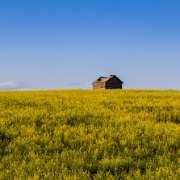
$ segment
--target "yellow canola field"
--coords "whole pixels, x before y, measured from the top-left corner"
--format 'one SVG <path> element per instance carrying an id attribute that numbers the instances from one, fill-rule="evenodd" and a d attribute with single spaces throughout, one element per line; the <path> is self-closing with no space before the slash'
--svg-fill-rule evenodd
<path id="1" fill-rule="evenodd" d="M 121 90 L 61 90 L 59 91 L 33 91 L 11 92 L 0 92 L 0 179 L 174 179 L 179 179 L 179 161 L 178 157 L 180 141 L 179 142 L 180 133 L 180 91 L 174 91 Z"/>

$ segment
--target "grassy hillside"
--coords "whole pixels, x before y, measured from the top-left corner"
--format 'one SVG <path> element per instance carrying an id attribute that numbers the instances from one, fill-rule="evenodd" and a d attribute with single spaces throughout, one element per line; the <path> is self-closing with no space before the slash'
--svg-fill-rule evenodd
<path id="1" fill-rule="evenodd" d="M 179 167 L 178 162 L 179 138 L 180 126 L 179 128 L 180 116 L 180 91 L 148 91 L 102 90 L 93 91 L 71 90 L 63 91 L 48 91 L 26 92 L 0 92 L 0 179 L 49 179 L 94 179 L 174 179 L 178 179 L 178 171 Z"/>

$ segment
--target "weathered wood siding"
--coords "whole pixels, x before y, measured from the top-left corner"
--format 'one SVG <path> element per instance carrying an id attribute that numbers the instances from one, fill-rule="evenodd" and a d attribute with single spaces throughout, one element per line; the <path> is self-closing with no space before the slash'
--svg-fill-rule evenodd
<path id="1" fill-rule="evenodd" d="M 120 82 L 115 78 L 111 78 L 110 80 L 106 82 L 106 89 L 122 89 L 122 83 Z"/>
<path id="2" fill-rule="evenodd" d="M 105 89 L 106 88 L 106 84 L 101 82 L 96 82 L 94 83 L 93 84 L 93 89 Z"/>

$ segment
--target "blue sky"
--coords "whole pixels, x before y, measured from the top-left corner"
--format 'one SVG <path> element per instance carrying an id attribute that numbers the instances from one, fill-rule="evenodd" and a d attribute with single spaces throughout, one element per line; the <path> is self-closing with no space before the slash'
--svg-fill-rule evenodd
<path id="1" fill-rule="evenodd" d="M 0 0 L 0 89 L 48 89 L 71 88 L 90 88 L 91 83 L 99 76 L 105 75 L 116 74 L 125 82 L 124 87 L 130 89 L 180 89 L 180 0 L 37 0 Z"/>

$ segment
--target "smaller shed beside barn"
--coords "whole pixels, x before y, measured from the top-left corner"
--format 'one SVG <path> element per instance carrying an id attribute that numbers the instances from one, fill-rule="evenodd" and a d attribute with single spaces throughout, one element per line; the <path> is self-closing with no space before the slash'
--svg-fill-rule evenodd
<path id="1" fill-rule="evenodd" d="M 122 86 L 123 82 L 115 75 L 111 75 L 107 77 L 100 76 L 102 77 L 100 77 L 95 81 L 94 81 L 92 85 L 93 85 L 93 89 L 122 89 Z"/>

